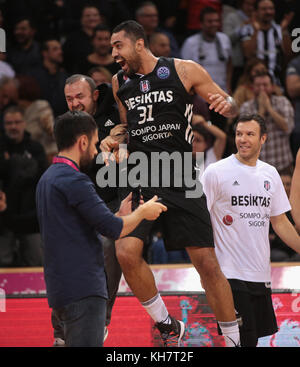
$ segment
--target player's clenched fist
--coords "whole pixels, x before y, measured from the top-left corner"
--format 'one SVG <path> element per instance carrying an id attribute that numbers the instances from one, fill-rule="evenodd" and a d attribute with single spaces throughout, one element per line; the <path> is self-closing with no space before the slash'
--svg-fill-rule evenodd
<path id="1" fill-rule="evenodd" d="M 209 109 L 214 111 L 224 116 L 225 117 L 232 117 L 232 116 L 237 114 L 238 110 L 235 102 L 233 98 L 229 96 L 225 97 L 220 94 L 216 94 L 208 93 L 209 101 L 210 102 Z"/>

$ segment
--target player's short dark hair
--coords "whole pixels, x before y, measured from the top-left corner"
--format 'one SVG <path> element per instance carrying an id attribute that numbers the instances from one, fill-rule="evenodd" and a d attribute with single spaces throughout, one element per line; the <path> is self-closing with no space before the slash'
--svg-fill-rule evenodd
<path id="1" fill-rule="evenodd" d="M 267 134 L 267 129 L 265 120 L 261 115 L 257 114 L 245 114 L 239 116 L 234 126 L 234 132 L 236 132 L 236 130 L 238 123 L 248 122 L 253 120 L 257 122 L 260 127 L 260 136 Z"/>
<path id="2" fill-rule="evenodd" d="M 56 142 L 58 150 L 59 151 L 70 148 L 76 143 L 77 138 L 83 135 L 87 135 L 90 141 L 94 133 L 97 129 L 97 125 L 93 117 L 89 114 L 83 111 L 69 111 L 61 115 L 56 118 L 54 126 L 54 135 Z"/>
<path id="3" fill-rule="evenodd" d="M 146 48 L 149 48 L 149 45 L 147 37 L 144 29 L 142 25 L 137 22 L 133 20 L 128 20 L 123 22 L 118 25 L 113 29 L 112 33 L 117 33 L 123 30 L 128 37 L 135 42 L 139 39 L 143 39 L 144 40 L 144 44 Z"/>
<path id="4" fill-rule="evenodd" d="M 215 14 L 215 13 L 219 14 L 215 8 L 209 6 L 204 8 L 203 9 L 200 14 L 199 18 L 202 23 L 204 19 L 207 14 Z"/>

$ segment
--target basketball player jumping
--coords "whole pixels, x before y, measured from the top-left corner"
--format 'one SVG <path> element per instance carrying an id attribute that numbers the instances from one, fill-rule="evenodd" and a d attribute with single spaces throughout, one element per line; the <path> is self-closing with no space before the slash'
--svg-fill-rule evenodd
<path id="1" fill-rule="evenodd" d="M 192 109 L 192 94 L 197 93 L 210 104 L 210 108 L 226 117 L 236 117 L 237 110 L 233 99 L 220 88 L 200 65 L 192 61 L 155 57 L 149 50 L 146 36 L 142 27 L 134 21 L 125 21 L 113 30 L 111 39 L 112 55 L 122 69 L 113 79 L 113 91 L 117 102 L 122 123 L 126 126 L 129 153 L 140 151 L 150 157 L 152 152 L 178 152 L 183 156 L 185 152 L 192 152 L 192 142 L 193 136 L 191 127 Z M 186 188 L 184 184 L 180 187 L 151 187 L 150 181 L 148 186 L 141 189 L 145 201 L 156 193 L 169 210 L 162 215 L 162 226 L 166 249 L 173 250 L 185 248 L 201 279 L 207 298 L 225 338 L 226 346 L 239 346 L 239 333 L 230 286 L 220 269 L 215 253 L 213 236 L 209 213 L 207 209 L 205 194 L 198 198 L 186 198 Z M 165 346 L 179 345 L 184 333 L 184 324 L 170 316 L 158 291 L 150 268 L 142 256 L 144 244 L 154 223 L 145 220 L 135 231 L 116 244 L 117 256 L 126 280 L 135 295 L 155 322 Z M 101 150 L 107 154 L 119 145 L 112 135 L 101 142 Z M 170 167 L 169 176 L 174 179 L 176 173 L 174 168 Z M 129 186 L 122 196 L 131 191 Z"/>

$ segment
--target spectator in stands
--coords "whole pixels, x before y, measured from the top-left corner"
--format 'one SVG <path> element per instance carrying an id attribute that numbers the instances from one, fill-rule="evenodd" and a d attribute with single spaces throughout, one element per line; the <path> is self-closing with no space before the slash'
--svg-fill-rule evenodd
<path id="1" fill-rule="evenodd" d="M 92 42 L 93 50 L 78 66 L 78 70 L 83 74 L 87 74 L 88 70 L 96 66 L 100 66 L 104 67 L 113 75 L 117 73 L 120 69 L 120 67 L 114 60 L 111 54 L 111 46 L 110 44 L 111 32 L 109 27 L 103 24 L 101 24 L 94 29 L 94 30 L 91 42 Z"/>
<path id="2" fill-rule="evenodd" d="M 296 158 L 296 155 L 300 147 L 300 56 L 297 56 L 290 62 L 287 68 L 286 77 L 286 86 L 287 92 L 289 96 L 292 100 L 295 110 L 295 127 L 292 133 L 291 138 L 291 146 L 294 157 Z"/>
<path id="3" fill-rule="evenodd" d="M 222 1 L 220 0 L 189 0 L 187 3 L 187 29 L 194 33 L 200 30 L 202 25 L 201 26 L 200 15 L 203 9 L 207 7 L 213 7 L 218 13 L 221 18 L 222 10 Z"/>
<path id="4" fill-rule="evenodd" d="M 17 79 L 11 77 L 5 76 L 3 76 L 0 80 L 0 110 L 3 111 L 7 107 L 12 104 L 16 104 L 18 100 L 18 83 Z"/>
<path id="5" fill-rule="evenodd" d="M 5 110 L 4 117 L 4 127 L 5 133 L 0 139 L 0 178 L 3 182 L 3 188 L 6 194 L 7 200 L 7 208 L 5 212 L 5 224 L 9 231 L 13 233 L 18 245 L 18 265 L 23 266 L 42 266 L 41 240 L 36 212 L 35 201 L 35 193 L 36 185 L 41 175 L 46 169 L 48 165 L 45 152 L 41 144 L 31 139 L 30 135 L 26 130 L 26 124 L 22 110 L 18 107 L 10 107 Z M 12 253 L 15 249 L 11 247 Z"/>
<path id="6" fill-rule="evenodd" d="M 63 46 L 64 56 L 64 64 L 67 72 L 71 74 L 77 71 L 78 64 L 84 60 L 89 54 L 93 52 L 93 48 L 91 42 L 94 30 L 99 24 L 103 23 L 102 15 L 100 13 L 97 7 L 93 5 L 85 5 L 82 9 L 81 13 L 80 22 L 81 26 L 79 30 L 75 31 L 68 36 Z"/>
<path id="7" fill-rule="evenodd" d="M 225 133 L 220 129 L 216 126 L 211 123 L 211 121 L 207 121 L 200 115 L 193 115 L 192 126 L 194 135 L 193 144 L 193 156 L 195 157 L 197 152 L 204 152 L 204 169 L 210 164 L 216 162 L 222 158 L 225 150 L 227 137 Z M 199 174 L 203 173 L 200 168 Z"/>
<path id="8" fill-rule="evenodd" d="M 49 163 L 51 163 L 53 157 L 57 152 L 57 147 L 53 136 L 54 118 L 53 111 L 48 101 L 40 99 L 41 94 L 39 86 L 33 77 L 25 75 L 18 76 L 19 86 L 19 91 L 18 89 L 19 96 L 18 103 L 24 114 L 24 119 L 26 122 L 26 129 L 31 135 L 31 139 L 40 143 L 46 153 Z"/>
<path id="9" fill-rule="evenodd" d="M 15 44 L 8 47 L 7 54 L 7 62 L 11 64 L 17 74 L 25 74 L 32 69 L 40 66 L 42 62 L 40 51 L 40 45 L 35 39 L 36 30 L 31 20 L 27 17 L 23 17 L 16 21 L 14 28 L 14 38 Z"/>
<path id="10" fill-rule="evenodd" d="M 105 67 L 97 66 L 99 67 L 94 67 L 89 70 L 87 74 L 89 76 L 93 79 L 96 84 L 96 86 L 98 86 L 103 83 L 107 83 L 111 84 L 112 80 L 112 75 Z"/>
<path id="11" fill-rule="evenodd" d="M 68 76 L 66 72 L 62 69 L 63 55 L 61 43 L 55 39 L 48 39 L 42 43 L 42 65 L 39 67 L 31 70 L 29 74 L 35 78 L 41 89 L 41 98 L 48 101 L 52 109 L 55 117 L 62 114 L 67 110 L 67 107 L 64 96 L 64 88 L 65 82 Z"/>
<path id="12" fill-rule="evenodd" d="M 155 32 L 150 36 L 149 41 L 149 47 L 152 53 L 157 57 L 163 56 L 166 57 L 170 57 L 171 50 L 169 37 L 165 34 L 160 32 Z"/>
<path id="13" fill-rule="evenodd" d="M 238 84 L 233 94 L 233 96 L 239 108 L 243 103 L 244 103 L 254 98 L 253 85 L 253 76 L 257 73 L 263 72 L 267 72 L 268 70 L 264 61 L 255 57 L 246 62 L 243 73 L 239 79 Z M 231 153 L 235 153 L 234 132 L 233 130 L 236 119 L 228 119 L 227 123 L 228 133 L 228 144 L 230 147 Z M 282 90 L 279 86 L 274 84 L 273 93 L 276 95 L 283 95 Z"/>
<path id="14" fill-rule="evenodd" d="M 244 102 L 245 102 L 250 100 L 254 98 L 253 87 L 253 78 L 255 74 L 263 72 L 267 72 L 268 70 L 264 61 L 255 57 L 248 60 L 244 67 L 244 71 L 240 78 L 236 89 L 233 94 L 233 96 L 239 108 Z M 273 93 L 277 95 L 282 95 L 282 89 L 278 85 L 274 84 L 274 88 Z"/>
<path id="15" fill-rule="evenodd" d="M 217 11 L 211 7 L 207 7 L 202 10 L 200 17 L 202 28 L 201 32 L 198 33 L 187 38 L 183 44 L 181 51 L 181 55 L 183 59 L 189 59 L 199 63 L 207 70 L 217 84 L 224 90 L 230 93 L 231 85 L 232 66 L 231 57 L 231 43 L 229 37 L 225 34 L 217 30 L 220 28 L 220 17 Z"/>
<path id="16" fill-rule="evenodd" d="M 236 86 L 237 82 L 239 78 L 243 72 L 244 64 L 244 59 L 243 52 L 241 46 L 241 36 L 240 32 L 243 25 L 248 24 L 251 18 L 254 8 L 255 0 L 237 0 L 237 8 L 229 12 L 223 16 L 222 30 L 230 39 L 232 46 L 232 58 L 233 68 L 231 88 L 234 90 Z"/>
<path id="17" fill-rule="evenodd" d="M 179 47 L 176 39 L 171 32 L 166 30 L 159 27 L 159 15 L 158 10 L 155 4 L 150 1 L 146 1 L 139 5 L 135 13 L 135 18 L 137 22 L 141 24 L 144 28 L 148 39 L 153 33 L 157 32 L 161 32 L 165 34 L 169 37 L 170 42 L 171 52 L 170 57 L 180 57 L 180 52 Z"/>
<path id="18" fill-rule="evenodd" d="M 274 86 L 271 74 L 263 72 L 255 75 L 253 79 L 253 85 L 254 99 L 244 103 L 240 109 L 240 114 L 258 114 L 265 118 L 266 122 L 268 138 L 266 142 L 262 147 L 260 155 L 261 160 L 274 166 L 279 172 L 291 168 L 293 161 L 289 140 L 291 132 L 294 127 L 294 110 L 289 100 L 284 96 L 277 96 L 273 94 L 273 90 Z"/>
<path id="19" fill-rule="evenodd" d="M 85 75 L 79 74 L 75 74 L 67 78 L 64 91 L 69 111 L 83 111 L 87 112 L 93 116 L 98 126 L 99 140 L 100 141 L 109 135 L 111 129 L 120 123 L 119 114 L 113 97 L 112 88 L 110 84 L 103 83 L 97 87 L 92 79 Z"/>
<path id="20" fill-rule="evenodd" d="M 229 37 L 225 34 L 217 30 L 220 28 L 220 16 L 214 8 L 210 7 L 206 7 L 201 12 L 200 17 L 202 28 L 201 32 L 199 32 L 187 38 L 183 44 L 181 50 L 181 58 L 188 60 L 192 60 L 202 65 L 208 72 L 216 83 L 224 90 L 230 94 L 231 90 L 232 63 L 231 58 L 231 43 Z M 210 111 L 210 120 L 214 122 L 218 127 L 223 128 L 226 126 L 226 118 L 213 111 Z"/>
<path id="21" fill-rule="evenodd" d="M 246 59 L 249 59 L 255 56 L 265 61 L 269 71 L 273 77 L 276 83 L 283 86 L 284 71 L 287 63 L 290 59 L 292 55 L 291 39 L 287 30 L 290 18 L 286 17 L 280 25 L 274 22 L 275 14 L 275 7 L 272 0 L 257 0 L 255 7 L 255 17 L 252 18 L 251 23 L 244 26 L 241 30 L 241 38 L 243 53 Z"/>

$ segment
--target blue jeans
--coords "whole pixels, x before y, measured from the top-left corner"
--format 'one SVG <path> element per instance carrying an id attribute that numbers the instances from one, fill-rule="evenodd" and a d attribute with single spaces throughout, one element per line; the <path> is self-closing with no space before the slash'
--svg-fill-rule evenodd
<path id="1" fill-rule="evenodd" d="M 68 347 L 102 347 L 103 343 L 104 332 L 106 313 L 106 306 L 107 300 L 98 296 L 90 296 L 71 303 L 61 308 L 53 310 L 54 314 L 58 321 L 62 323 L 64 331 L 64 335 L 65 345 Z"/>
<path id="2" fill-rule="evenodd" d="M 153 241 L 151 245 L 151 263 L 154 264 L 160 264 L 181 263 L 190 263 L 190 259 L 185 249 L 181 250 L 176 250 L 167 252 L 164 246 L 164 242 L 162 238 L 158 238 L 158 239 Z"/>

